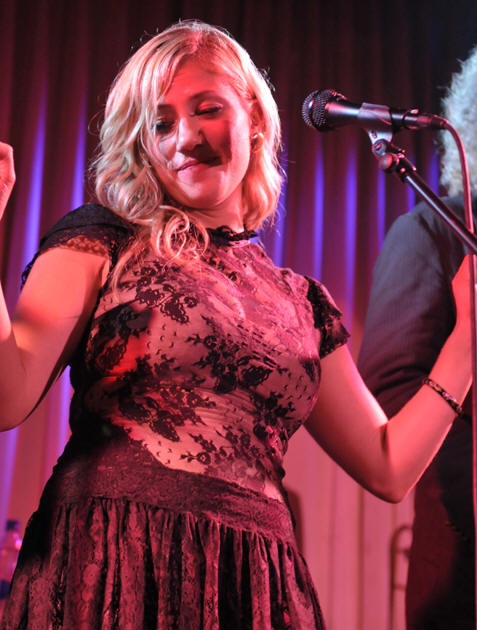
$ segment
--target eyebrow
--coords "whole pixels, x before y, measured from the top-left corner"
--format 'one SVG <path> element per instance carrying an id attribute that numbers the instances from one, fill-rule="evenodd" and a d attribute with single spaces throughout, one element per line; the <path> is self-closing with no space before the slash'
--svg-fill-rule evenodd
<path id="1" fill-rule="evenodd" d="M 196 101 L 202 98 L 207 97 L 221 98 L 215 90 L 209 90 L 203 90 L 199 92 L 193 94 L 187 99 L 190 101 Z M 164 103 L 159 103 L 156 109 L 172 107 L 172 105 L 166 102 Z"/>

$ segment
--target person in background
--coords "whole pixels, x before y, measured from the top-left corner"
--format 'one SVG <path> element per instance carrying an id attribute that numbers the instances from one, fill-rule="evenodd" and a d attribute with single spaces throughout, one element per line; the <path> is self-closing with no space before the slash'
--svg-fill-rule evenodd
<path id="1" fill-rule="evenodd" d="M 456 308 L 451 285 L 452 279 L 465 255 L 464 248 L 459 240 L 425 203 L 419 203 L 412 211 L 399 217 L 390 229 L 376 263 L 358 366 L 365 381 L 389 416 L 396 414 L 419 389 L 455 324 Z M 475 628 L 474 567 L 475 543 L 472 492 L 472 435 L 471 416 L 469 412 L 460 414 L 436 456 L 415 488 L 415 512 L 406 591 L 406 630 L 470 630 Z M 453 77 L 443 102 L 443 114 L 460 133 L 467 153 L 473 197 L 474 224 L 477 221 L 477 47 Z M 464 221 L 461 172 L 457 149 L 450 133 L 442 133 L 441 181 L 450 196 L 443 200 Z"/>
<path id="2" fill-rule="evenodd" d="M 66 364 L 70 364 L 74 393 L 70 414 L 71 436 L 27 528 L 1 626 L 2 630 L 51 628 L 261 630 L 323 630 L 324 622 L 307 567 L 298 551 L 283 485 L 282 461 L 289 439 L 304 423 L 312 435 L 345 470 L 372 492 L 390 501 L 400 500 L 419 478 L 449 430 L 470 385 L 468 266 L 462 266 L 454 281 L 458 320 L 423 386 L 390 422 L 365 386 L 348 351 L 341 316 L 322 284 L 276 266 L 250 237 L 275 212 L 281 181 L 278 160 L 280 129 L 277 108 L 266 81 L 243 48 L 222 30 L 194 20 L 173 25 L 144 44 L 122 68 L 108 96 L 95 171 L 97 204 L 89 204 L 69 213 L 44 236 L 26 279 L 13 320 L 0 304 L 0 429 L 7 430 L 22 423 Z M 0 192 L 3 209 L 14 182 L 12 148 L 0 143 Z M 439 386 L 452 395 L 446 401 Z"/>

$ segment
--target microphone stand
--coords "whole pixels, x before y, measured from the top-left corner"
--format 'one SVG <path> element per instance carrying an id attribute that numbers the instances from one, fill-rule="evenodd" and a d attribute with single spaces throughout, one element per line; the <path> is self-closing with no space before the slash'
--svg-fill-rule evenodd
<path id="1" fill-rule="evenodd" d="M 370 129 L 366 129 L 371 141 L 372 151 L 383 171 L 395 174 L 401 181 L 410 185 L 424 200 L 428 205 L 447 225 L 472 254 L 469 261 L 470 267 L 471 319 L 472 351 L 472 437 L 473 465 L 473 504 L 474 522 L 477 527 L 477 326 L 476 309 L 477 297 L 475 262 L 477 258 L 477 236 L 472 232 L 473 226 L 473 220 L 467 164 L 464 151 L 457 133 L 453 127 L 447 122 L 445 128 L 451 132 L 458 144 L 463 174 L 465 211 L 466 221 L 470 229 L 450 209 L 429 187 L 418 174 L 414 165 L 406 158 L 404 150 L 391 143 L 392 135 L 391 131 L 383 131 L 377 132 Z M 475 601 L 477 601 L 477 555 L 474 550 L 475 592 Z"/>
<path id="2" fill-rule="evenodd" d="M 381 138 L 372 144 L 372 152 L 378 160 L 379 165 L 382 171 L 395 173 L 402 182 L 407 182 L 424 200 L 431 208 L 448 226 L 461 241 L 466 245 L 470 252 L 477 255 L 477 238 L 443 201 L 436 195 L 418 174 L 416 168 L 405 156 L 404 150 L 394 145 L 388 140 Z"/>

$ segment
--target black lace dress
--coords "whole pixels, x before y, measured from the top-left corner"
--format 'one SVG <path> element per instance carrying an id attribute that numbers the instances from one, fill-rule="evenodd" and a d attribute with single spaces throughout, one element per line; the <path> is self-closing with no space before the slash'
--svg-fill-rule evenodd
<path id="1" fill-rule="evenodd" d="M 106 283 L 80 345 L 70 365 L 74 392 L 70 415 L 72 435 L 46 487 L 39 507 L 29 522 L 1 629 L 110 629 L 311 630 L 325 627 L 307 569 L 296 547 L 292 522 L 282 487 L 282 460 L 290 437 L 306 419 L 318 396 L 321 358 L 347 339 L 339 313 L 321 284 L 273 265 L 259 245 L 223 229 L 210 231 L 211 244 L 202 264 L 188 267 L 165 265 L 150 252 L 125 271 L 116 290 Z M 68 214 L 42 240 L 40 253 L 54 247 L 68 247 L 109 257 L 113 266 L 133 235 L 130 225 L 103 207 L 90 205 Z"/>

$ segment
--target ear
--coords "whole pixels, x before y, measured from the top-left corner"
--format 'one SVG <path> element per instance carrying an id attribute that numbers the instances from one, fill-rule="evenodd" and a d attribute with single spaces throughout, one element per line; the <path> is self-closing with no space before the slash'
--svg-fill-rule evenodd
<path id="1" fill-rule="evenodd" d="M 264 118 L 260 107 L 256 99 L 254 99 L 251 104 L 250 111 L 250 123 L 251 135 L 262 132 L 264 127 Z"/>

